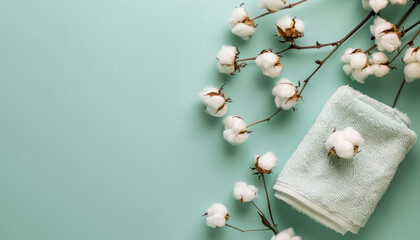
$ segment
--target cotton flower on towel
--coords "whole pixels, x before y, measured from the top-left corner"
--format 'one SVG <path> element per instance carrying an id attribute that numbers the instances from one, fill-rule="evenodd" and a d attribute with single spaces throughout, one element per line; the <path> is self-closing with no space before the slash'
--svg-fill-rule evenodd
<path id="1" fill-rule="evenodd" d="M 207 216 L 206 221 L 207 219 L 207 225 L 210 227 L 215 228 L 219 228 L 225 226 L 226 222 L 229 218 L 229 213 L 225 206 L 223 204 L 219 203 L 215 203 L 210 208 L 209 207 L 204 215 L 205 216 Z"/>
<path id="2" fill-rule="evenodd" d="M 202 101 L 207 107 L 207 112 L 211 115 L 216 117 L 220 117 L 224 116 L 227 112 L 228 108 L 226 103 L 231 102 L 230 98 L 227 98 L 225 93 L 222 93 L 222 88 L 208 87 L 203 90 L 203 92 L 200 92 L 199 95 Z"/>
<path id="3" fill-rule="evenodd" d="M 362 0 L 363 7 L 367 10 L 372 10 L 377 13 L 388 5 L 389 2 L 394 5 L 395 4 L 401 5 L 405 5 L 407 2 L 407 0 Z"/>
<path id="4" fill-rule="evenodd" d="M 356 49 L 348 48 L 344 54 L 341 59 L 344 64 L 343 69 L 346 74 L 351 76 L 351 78 L 363 84 L 370 75 L 374 75 L 378 77 L 382 77 L 388 74 L 390 69 L 388 57 L 382 52 L 377 52 L 372 54 L 372 58 L 370 60 L 368 57 L 362 50 Z"/>
<path id="5" fill-rule="evenodd" d="M 325 143 L 325 146 L 329 152 L 329 153 L 345 159 L 351 158 L 353 156 L 358 152 L 361 145 L 363 144 L 364 140 L 358 131 L 351 127 L 348 127 L 340 131 L 334 131 L 328 138 Z"/>
<path id="6" fill-rule="evenodd" d="M 228 74 L 232 74 L 242 66 L 238 65 L 236 61 L 239 54 L 239 52 L 236 46 L 229 46 L 223 45 L 216 57 L 218 61 L 218 65 L 217 66 L 220 72 L 223 73 Z"/>
<path id="7" fill-rule="evenodd" d="M 263 9 L 265 8 L 266 9 L 270 12 L 273 12 L 271 13 L 278 11 L 283 8 L 283 7 L 286 3 L 286 0 L 260 0 L 260 8 Z"/>
<path id="8" fill-rule="evenodd" d="M 244 7 L 237 7 L 233 12 L 228 22 L 231 30 L 233 34 L 239 36 L 245 40 L 249 39 L 253 34 L 255 31 L 256 26 L 255 26 L 254 22 L 249 16 Z"/>
<path id="9" fill-rule="evenodd" d="M 415 48 L 411 47 L 406 50 L 405 55 L 403 59 L 403 61 L 406 65 L 404 69 L 405 79 L 407 82 L 411 82 L 417 79 L 420 79 L 420 46 L 419 46 Z"/>
<path id="10" fill-rule="evenodd" d="M 259 173 L 263 174 L 267 174 L 271 173 L 273 169 L 276 165 L 277 159 L 273 152 L 267 152 L 266 154 L 262 155 L 258 155 L 255 157 L 255 161 L 254 166 L 255 164 L 255 170 Z"/>
<path id="11" fill-rule="evenodd" d="M 283 69 L 283 64 L 280 63 L 280 58 L 277 54 L 273 53 L 271 49 L 265 49 L 258 55 L 255 61 L 262 71 L 264 75 L 268 76 L 272 78 L 276 77 L 280 75 Z"/>
<path id="12" fill-rule="evenodd" d="M 393 52 L 394 51 L 401 45 L 400 37 L 402 37 L 401 31 L 400 33 L 398 29 L 398 28 L 389 22 L 388 22 L 379 16 L 374 19 L 374 24 L 370 26 L 370 30 L 372 34 L 375 38 L 375 42 L 377 45 L 378 50 L 383 51 Z"/>
<path id="13" fill-rule="evenodd" d="M 286 15 L 276 21 L 277 31 L 277 33 L 279 37 L 283 37 L 285 41 L 292 42 L 294 42 L 294 39 L 302 37 L 304 32 L 304 22 L 300 20 L 295 18 L 291 18 L 291 16 L 290 15 Z"/>
<path id="14" fill-rule="evenodd" d="M 252 201 L 256 198 L 258 190 L 255 186 L 251 185 L 248 185 L 247 183 L 240 181 L 242 182 L 237 182 L 234 187 L 234 191 L 233 194 L 235 199 L 240 201 L 243 202 L 248 202 Z"/>
<path id="15" fill-rule="evenodd" d="M 248 139 L 249 135 L 250 132 L 247 130 L 245 122 L 241 117 L 237 116 L 229 116 L 224 119 L 224 123 L 225 129 L 223 133 L 223 135 L 226 141 L 227 141 L 233 145 L 238 145 L 242 144 Z"/>
<path id="16" fill-rule="evenodd" d="M 285 230 L 272 237 L 271 240 L 301 240 L 301 237 L 299 236 L 295 236 L 295 232 L 294 232 L 293 228 L 289 228 Z"/>
<path id="17" fill-rule="evenodd" d="M 275 100 L 274 98 L 275 103 L 278 108 L 282 108 L 284 110 L 288 110 L 294 107 L 301 96 L 298 93 L 297 87 L 294 86 L 289 80 L 285 78 L 281 78 L 276 84 L 272 91 L 273 96 L 275 96 Z"/>

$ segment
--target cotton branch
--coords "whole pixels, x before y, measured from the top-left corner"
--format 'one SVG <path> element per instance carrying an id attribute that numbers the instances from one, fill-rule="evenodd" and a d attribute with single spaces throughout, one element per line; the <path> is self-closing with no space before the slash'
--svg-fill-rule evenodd
<path id="1" fill-rule="evenodd" d="M 289 4 L 285 6 L 281 9 L 279 11 L 292 8 L 293 7 L 302 3 L 306 2 L 308 0 L 301 0 L 301 1 L 291 4 Z M 253 18 L 252 19 L 252 20 L 256 20 L 257 19 L 273 13 L 275 12 L 268 11 L 267 12 Z"/>

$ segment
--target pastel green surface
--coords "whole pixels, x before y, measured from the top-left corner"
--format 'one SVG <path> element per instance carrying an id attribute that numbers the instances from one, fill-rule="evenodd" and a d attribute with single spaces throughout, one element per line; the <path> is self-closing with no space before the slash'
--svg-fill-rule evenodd
<path id="1" fill-rule="evenodd" d="M 254 56 L 265 48 L 283 49 L 275 36 L 274 21 L 279 16 L 290 13 L 306 22 L 305 37 L 297 42 L 302 45 L 338 40 L 354 27 L 367 13 L 358 1 L 310 0 L 302 6 L 259 19 L 256 34 L 250 41 L 244 41 L 232 35 L 227 26 L 227 20 L 233 8 L 243 2 L 222 0 L 204 1 L 185 0 L 175 1 L 101 0 L 13 0 L 0 3 L 0 239 L 10 240 L 89 239 L 231 239 L 270 239 L 270 232 L 244 234 L 228 229 L 210 229 L 201 215 L 214 202 L 224 202 L 232 216 L 230 224 L 247 229 L 262 227 L 252 206 L 233 201 L 232 190 L 235 181 L 244 180 L 262 187 L 249 169 L 255 154 L 273 150 L 279 159 L 277 167 L 268 180 L 270 186 L 313 122 L 329 97 L 339 86 L 347 84 L 383 102 L 391 104 L 401 81 L 403 65 L 397 60 L 397 69 L 384 79 L 370 78 L 364 86 L 351 80 L 343 73 L 339 59 L 346 47 L 367 49 L 371 44 L 367 25 L 337 52 L 313 78 L 304 93 L 305 103 L 300 103 L 296 112 L 284 112 L 270 122 L 256 126 L 249 140 L 240 147 L 231 147 L 222 138 L 222 121 L 206 114 L 197 94 L 205 86 L 226 84 L 225 91 L 234 101 L 229 107 L 229 114 L 242 116 L 247 122 L 261 119 L 275 111 L 271 89 L 276 81 L 262 76 L 259 69 L 252 63 L 236 76 L 222 76 L 215 68 L 215 56 L 222 44 L 238 44 L 242 57 Z M 272 198 L 275 218 L 281 228 L 293 226 L 302 239 L 399 239 L 402 235 L 409 239 L 417 239 L 420 195 L 418 184 L 420 147 L 418 143 L 404 161 L 390 186 L 367 225 L 356 235 L 341 236 L 297 212 L 282 202 Z M 283 55 L 285 68 L 282 75 L 294 81 L 304 79 L 316 66 L 313 61 L 328 54 L 328 49 L 308 51 L 291 51 Z M 405 86 L 397 107 L 409 114 L 413 122 L 412 129 L 420 133 L 420 112 L 418 108 L 420 85 L 418 81 Z M 391 6 L 384 11 L 383 16 L 396 22 L 408 7 Z M 251 17 L 261 13 L 256 0 L 245 2 Z M 420 13 L 418 8 L 406 22 L 410 24 L 417 20 Z M 255 201 L 262 207 L 265 200 L 261 197 Z M 412 37 L 410 32 L 403 42 Z"/>

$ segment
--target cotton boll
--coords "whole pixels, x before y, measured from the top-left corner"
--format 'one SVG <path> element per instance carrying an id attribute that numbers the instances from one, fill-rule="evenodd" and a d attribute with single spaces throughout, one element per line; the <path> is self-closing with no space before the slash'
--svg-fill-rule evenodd
<path id="1" fill-rule="evenodd" d="M 286 4 L 286 0 L 260 0 L 260 5 L 258 6 L 262 9 L 264 9 L 264 8 L 271 12 L 275 12 L 279 10 Z"/>
<path id="2" fill-rule="evenodd" d="M 236 7 L 238 8 L 235 8 L 231 16 L 228 21 L 230 28 L 233 29 L 236 25 L 244 20 L 248 17 L 249 17 L 245 9 L 246 8 L 240 7 Z"/>
<path id="3" fill-rule="evenodd" d="M 403 60 L 403 62 L 407 64 L 410 63 L 417 61 L 419 61 L 418 59 L 418 48 L 410 47 L 406 50 Z M 417 48 L 417 51 L 414 50 L 416 50 Z"/>
<path id="4" fill-rule="evenodd" d="M 257 172 L 262 173 L 267 173 L 265 174 L 271 173 L 273 168 L 276 166 L 277 159 L 273 152 L 267 152 L 266 154 L 262 155 L 257 155 L 255 159 L 255 163 L 254 164 L 257 171 Z"/>
<path id="5" fill-rule="evenodd" d="M 295 99 L 288 98 L 290 99 L 282 99 L 282 103 L 281 106 L 283 110 L 289 110 L 294 107 L 297 103 L 297 100 Z"/>
<path id="6" fill-rule="evenodd" d="M 207 107 L 207 112 L 211 115 L 216 117 L 220 117 L 224 116 L 227 112 L 228 109 L 226 103 L 228 100 L 226 97 L 225 93 L 221 93 L 221 89 L 216 88 L 212 87 L 209 87 L 204 89 L 204 91 L 199 93 L 199 95 L 202 101 Z"/>
<path id="7" fill-rule="evenodd" d="M 247 40 L 250 38 L 251 38 L 255 31 L 255 28 L 256 27 L 241 23 L 239 23 L 233 28 L 232 29 L 232 33 L 238 36 L 239 36 L 245 40 Z"/>
<path id="8" fill-rule="evenodd" d="M 388 22 L 384 19 L 378 16 L 374 19 L 373 24 L 374 25 L 370 25 L 370 30 L 372 35 L 376 37 L 376 35 L 383 31 L 392 27 L 392 24 Z"/>
<path id="9" fill-rule="evenodd" d="M 276 26 L 283 30 L 284 31 L 288 28 L 292 27 L 292 20 L 293 20 L 290 15 L 286 15 L 276 20 Z"/>
<path id="10" fill-rule="evenodd" d="M 408 82 L 412 82 L 417 79 L 420 79 L 420 62 L 413 62 L 408 64 L 407 64 L 404 69 L 405 79 Z"/>
<path id="11" fill-rule="evenodd" d="M 236 70 L 236 69 L 235 65 L 231 64 L 233 65 L 221 65 L 218 61 L 217 67 L 219 71 L 220 72 L 226 74 L 233 74 Z"/>
<path id="12" fill-rule="evenodd" d="M 199 93 L 199 95 L 203 103 L 207 105 L 208 104 L 212 101 L 212 97 L 209 95 L 207 94 L 212 93 L 218 94 L 219 93 L 219 89 L 214 87 L 205 87 L 203 91 Z"/>
<path id="13" fill-rule="evenodd" d="M 401 42 L 399 36 L 395 33 L 389 33 L 385 34 L 377 40 L 377 44 L 378 50 L 382 51 L 387 50 L 385 51 L 391 52 L 395 51 L 401 44 Z"/>
<path id="14" fill-rule="evenodd" d="M 271 240 L 301 240 L 301 238 L 295 235 L 293 228 L 289 228 L 272 237 Z"/>
<path id="15" fill-rule="evenodd" d="M 374 64 L 384 64 L 389 62 L 389 60 L 386 54 L 382 52 L 376 52 L 371 55 L 373 65 Z"/>
<path id="16" fill-rule="evenodd" d="M 350 63 L 350 54 L 356 50 L 352 48 L 347 48 L 344 54 L 341 58 L 341 61 L 344 63 Z"/>
<path id="17" fill-rule="evenodd" d="M 231 129 L 235 131 L 235 132 L 239 132 L 246 128 L 246 125 L 243 119 L 237 116 L 229 116 L 224 119 L 224 124 L 226 129 Z"/>
<path id="18" fill-rule="evenodd" d="M 376 64 L 371 66 L 372 68 L 373 74 L 377 77 L 383 77 L 387 75 L 390 71 L 390 66 L 386 65 Z"/>
<path id="19" fill-rule="evenodd" d="M 350 64 L 352 68 L 361 68 L 365 67 L 366 63 L 368 62 L 368 58 L 366 54 L 362 52 L 357 52 L 350 54 L 349 58 Z"/>
<path id="20" fill-rule="evenodd" d="M 285 78 L 280 78 L 282 79 L 278 80 L 274 88 L 272 89 L 272 93 L 274 96 L 278 96 L 282 98 L 289 98 L 295 95 L 296 93 L 296 89 L 293 84 L 289 80 Z"/>
<path id="21" fill-rule="evenodd" d="M 350 64 L 345 64 L 344 66 L 343 64 L 343 69 L 346 74 L 349 75 L 351 72 L 352 74 L 353 69 Z"/>
<path id="22" fill-rule="evenodd" d="M 236 46 L 229 46 L 223 45 L 221 49 L 218 53 L 216 57 L 218 59 L 219 63 L 224 65 L 225 64 L 227 65 L 234 64 L 237 56 L 239 54 L 238 50 Z"/>
<path id="23" fill-rule="evenodd" d="M 329 150 L 330 150 L 334 147 L 336 143 L 344 140 L 344 134 L 340 131 L 336 131 L 330 135 L 327 139 L 324 145 Z"/>
<path id="24" fill-rule="evenodd" d="M 234 191 L 233 194 L 235 199 L 240 201 L 243 202 L 249 202 L 256 198 L 258 190 L 255 186 L 246 184 L 245 182 L 237 182 L 234 187 Z"/>
<path id="25" fill-rule="evenodd" d="M 280 62 L 280 57 L 276 54 L 272 53 L 271 50 L 267 49 L 267 50 L 262 51 L 262 53 L 258 55 L 255 61 L 262 71 L 264 75 L 274 78 L 281 74 L 283 67 L 283 66 Z"/>
<path id="26" fill-rule="evenodd" d="M 351 74 L 352 79 L 353 79 L 359 82 L 360 83 L 365 83 L 365 81 L 369 76 L 373 74 L 373 69 L 369 66 L 363 69 L 354 69 L 354 70 Z"/>
<path id="27" fill-rule="evenodd" d="M 210 208 L 207 209 L 206 213 L 209 215 L 213 215 L 217 213 L 224 215 L 228 215 L 228 213 L 229 213 L 227 209 L 223 204 L 219 203 L 213 203 Z"/>
<path id="28" fill-rule="evenodd" d="M 364 140 L 359 132 L 352 127 L 347 127 L 341 131 L 343 134 L 344 140 L 348 141 L 351 143 L 355 146 L 360 146 L 363 144 Z"/>
<path id="29" fill-rule="evenodd" d="M 334 150 L 336 154 L 338 157 L 346 159 L 352 157 L 354 154 L 354 145 L 349 142 L 344 140 L 337 142 L 334 146 Z"/>
<path id="30" fill-rule="evenodd" d="M 209 216 L 206 218 L 208 226 L 214 228 L 219 228 L 225 226 L 226 222 L 226 216 L 225 216 L 221 214 L 215 214 L 210 216 Z"/>
<path id="31" fill-rule="evenodd" d="M 406 5 L 407 1 L 408 0 L 389 0 L 391 4 Z"/>
<path id="32" fill-rule="evenodd" d="M 225 103 L 222 108 L 214 108 L 209 105 L 207 107 L 207 112 L 211 115 L 215 117 L 222 117 L 227 113 L 228 109 L 227 105 Z"/>
<path id="33" fill-rule="evenodd" d="M 387 6 L 388 2 L 388 0 L 370 0 L 369 3 L 369 5 L 374 12 L 377 13 L 381 10 Z"/>
<path id="34" fill-rule="evenodd" d="M 281 18 L 276 20 L 277 32 L 278 36 L 282 37 L 287 41 L 292 41 L 297 38 L 299 38 L 303 36 L 304 28 L 304 22 L 300 20 L 295 18 L 291 18 L 290 15 L 286 15 Z"/>
<path id="35" fill-rule="evenodd" d="M 294 26 L 296 30 L 302 33 L 304 32 L 304 27 L 305 25 L 303 21 L 298 19 L 294 19 L 295 23 Z"/>
<path id="36" fill-rule="evenodd" d="M 249 18 L 249 17 L 246 11 L 243 7 L 237 7 L 233 12 L 229 20 L 228 19 L 229 26 L 232 31 L 232 33 L 241 37 L 246 40 L 250 38 L 253 34 L 255 30 L 256 25 L 255 27 L 253 20 Z"/>

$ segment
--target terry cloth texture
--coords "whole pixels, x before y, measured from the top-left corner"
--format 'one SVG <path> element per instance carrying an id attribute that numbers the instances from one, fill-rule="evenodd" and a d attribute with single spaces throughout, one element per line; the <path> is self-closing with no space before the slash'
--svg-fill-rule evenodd
<path id="1" fill-rule="evenodd" d="M 415 143 L 417 138 L 416 133 L 409 129 L 410 120 L 406 115 L 347 86 L 339 88 L 327 102 L 317 119 L 287 163 L 280 174 L 274 187 L 276 191 L 275 196 L 291 205 L 298 210 L 340 233 L 344 234 L 348 231 L 356 233 L 364 226 L 373 212 L 378 202 L 385 192 L 394 176 L 398 166 Z M 328 156 L 328 151 L 323 144 L 334 129 L 341 130 L 347 127 L 352 127 L 360 132 L 365 141 L 355 156 L 349 159 L 340 159 L 333 155 Z"/>

